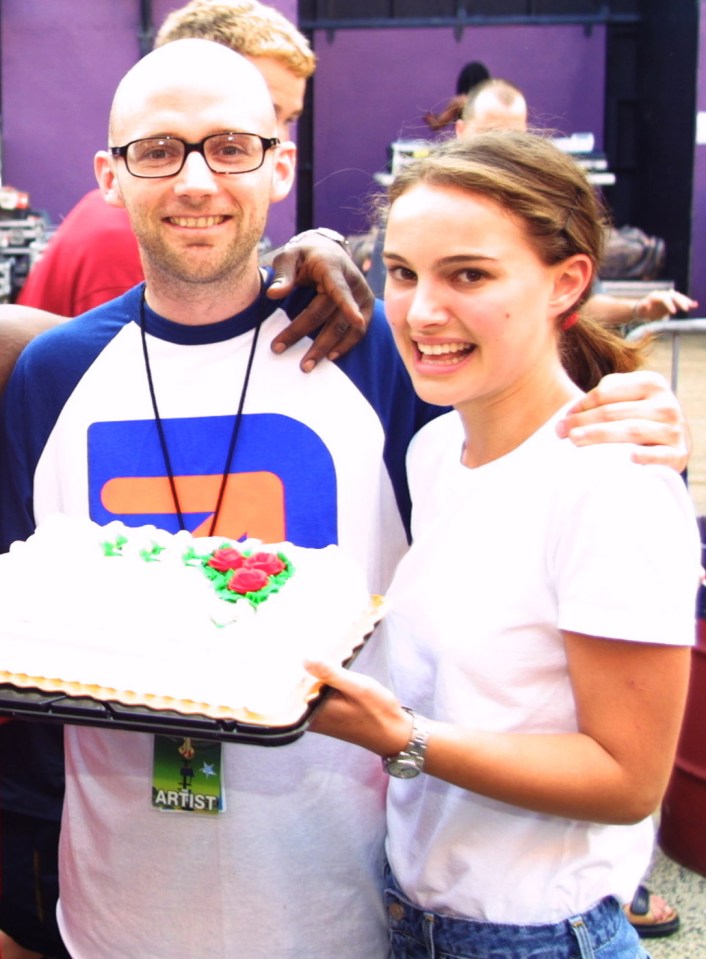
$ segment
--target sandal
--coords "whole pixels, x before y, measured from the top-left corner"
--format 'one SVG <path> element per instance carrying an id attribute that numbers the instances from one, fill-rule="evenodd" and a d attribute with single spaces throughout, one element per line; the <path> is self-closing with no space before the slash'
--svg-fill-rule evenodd
<path id="1" fill-rule="evenodd" d="M 652 904 L 654 899 L 662 897 L 654 897 L 644 885 L 639 885 L 631 903 L 623 906 L 626 916 L 641 938 L 653 938 L 671 935 L 679 929 L 680 919 L 676 909 L 664 903 L 664 907 L 666 918 L 657 920 Z"/>

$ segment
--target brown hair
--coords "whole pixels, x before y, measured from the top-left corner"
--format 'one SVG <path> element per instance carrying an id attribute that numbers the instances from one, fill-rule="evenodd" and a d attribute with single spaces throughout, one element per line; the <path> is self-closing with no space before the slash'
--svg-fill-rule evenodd
<path id="1" fill-rule="evenodd" d="M 495 130 L 476 134 L 467 139 L 449 141 L 433 149 L 427 156 L 404 167 L 396 177 L 388 192 L 389 205 L 418 182 L 451 187 L 490 198 L 522 221 L 538 255 L 549 266 L 579 253 L 587 255 L 593 264 L 593 279 L 597 274 L 602 252 L 606 220 L 605 211 L 584 172 L 571 157 L 561 152 L 546 136 L 510 130 Z M 579 320 L 564 331 L 563 325 L 573 313 L 581 308 L 590 295 L 590 283 L 580 298 L 559 319 L 562 363 L 572 379 L 584 390 L 592 389 L 606 373 L 632 371 L 642 364 L 643 345 L 629 342 L 580 313 Z"/>
<path id="2" fill-rule="evenodd" d="M 279 61 L 298 78 L 307 79 L 315 72 L 316 58 L 307 40 L 292 23 L 276 9 L 253 0 L 191 0 L 191 2 L 169 14 L 164 21 L 155 39 L 155 48 L 177 39 L 194 38 L 210 40 L 226 46 L 243 55 L 250 57 L 271 57 Z"/>

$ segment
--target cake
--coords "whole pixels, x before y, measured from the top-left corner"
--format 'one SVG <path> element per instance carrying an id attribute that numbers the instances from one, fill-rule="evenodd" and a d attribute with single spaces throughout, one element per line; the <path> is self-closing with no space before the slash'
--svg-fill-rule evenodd
<path id="1" fill-rule="evenodd" d="M 346 660 L 371 629 L 377 614 L 360 569 L 338 546 L 305 550 L 290 543 L 264 544 L 254 539 L 238 543 L 221 538 L 193 538 L 185 531 L 173 535 L 151 526 L 130 528 L 117 521 L 102 527 L 88 520 L 56 514 L 44 521 L 27 541 L 13 543 L 8 553 L 0 557 L 0 667 L 5 681 L 126 702 L 273 722 L 300 712 L 319 686 L 303 667 L 304 659 Z"/>

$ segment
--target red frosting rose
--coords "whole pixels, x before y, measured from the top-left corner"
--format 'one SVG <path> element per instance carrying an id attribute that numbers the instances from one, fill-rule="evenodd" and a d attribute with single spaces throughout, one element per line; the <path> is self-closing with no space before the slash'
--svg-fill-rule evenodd
<path id="1" fill-rule="evenodd" d="M 268 576 L 279 574 L 286 566 L 277 555 L 265 552 L 260 552 L 249 555 L 246 564 L 248 568 L 261 570 Z"/>
<path id="2" fill-rule="evenodd" d="M 208 562 L 209 566 L 219 571 L 223 572 L 232 569 L 236 570 L 242 567 L 246 564 L 246 558 L 236 548 L 222 548 L 214 551 Z"/>
<path id="3" fill-rule="evenodd" d="M 241 567 L 234 572 L 227 585 L 227 588 L 241 594 L 260 591 L 268 583 L 268 577 L 266 573 L 260 569 Z"/>

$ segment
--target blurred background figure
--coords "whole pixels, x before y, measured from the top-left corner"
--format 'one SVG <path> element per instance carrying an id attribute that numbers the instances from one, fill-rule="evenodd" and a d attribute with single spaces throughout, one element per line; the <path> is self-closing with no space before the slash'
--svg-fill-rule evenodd
<path id="1" fill-rule="evenodd" d="M 455 121 L 455 130 L 457 137 L 463 138 L 482 131 L 493 129 L 505 129 L 528 130 L 528 109 L 526 100 L 521 90 L 511 82 L 500 78 L 490 78 L 475 85 L 469 92 L 463 104 L 460 117 Z"/>
<path id="2" fill-rule="evenodd" d="M 450 100 L 444 109 L 437 114 L 428 111 L 423 118 L 433 132 L 438 132 L 453 123 L 460 118 L 468 94 L 476 85 L 490 78 L 490 73 L 485 65 L 479 61 L 470 61 L 464 65 L 458 75 L 456 85 L 456 94 Z"/>

